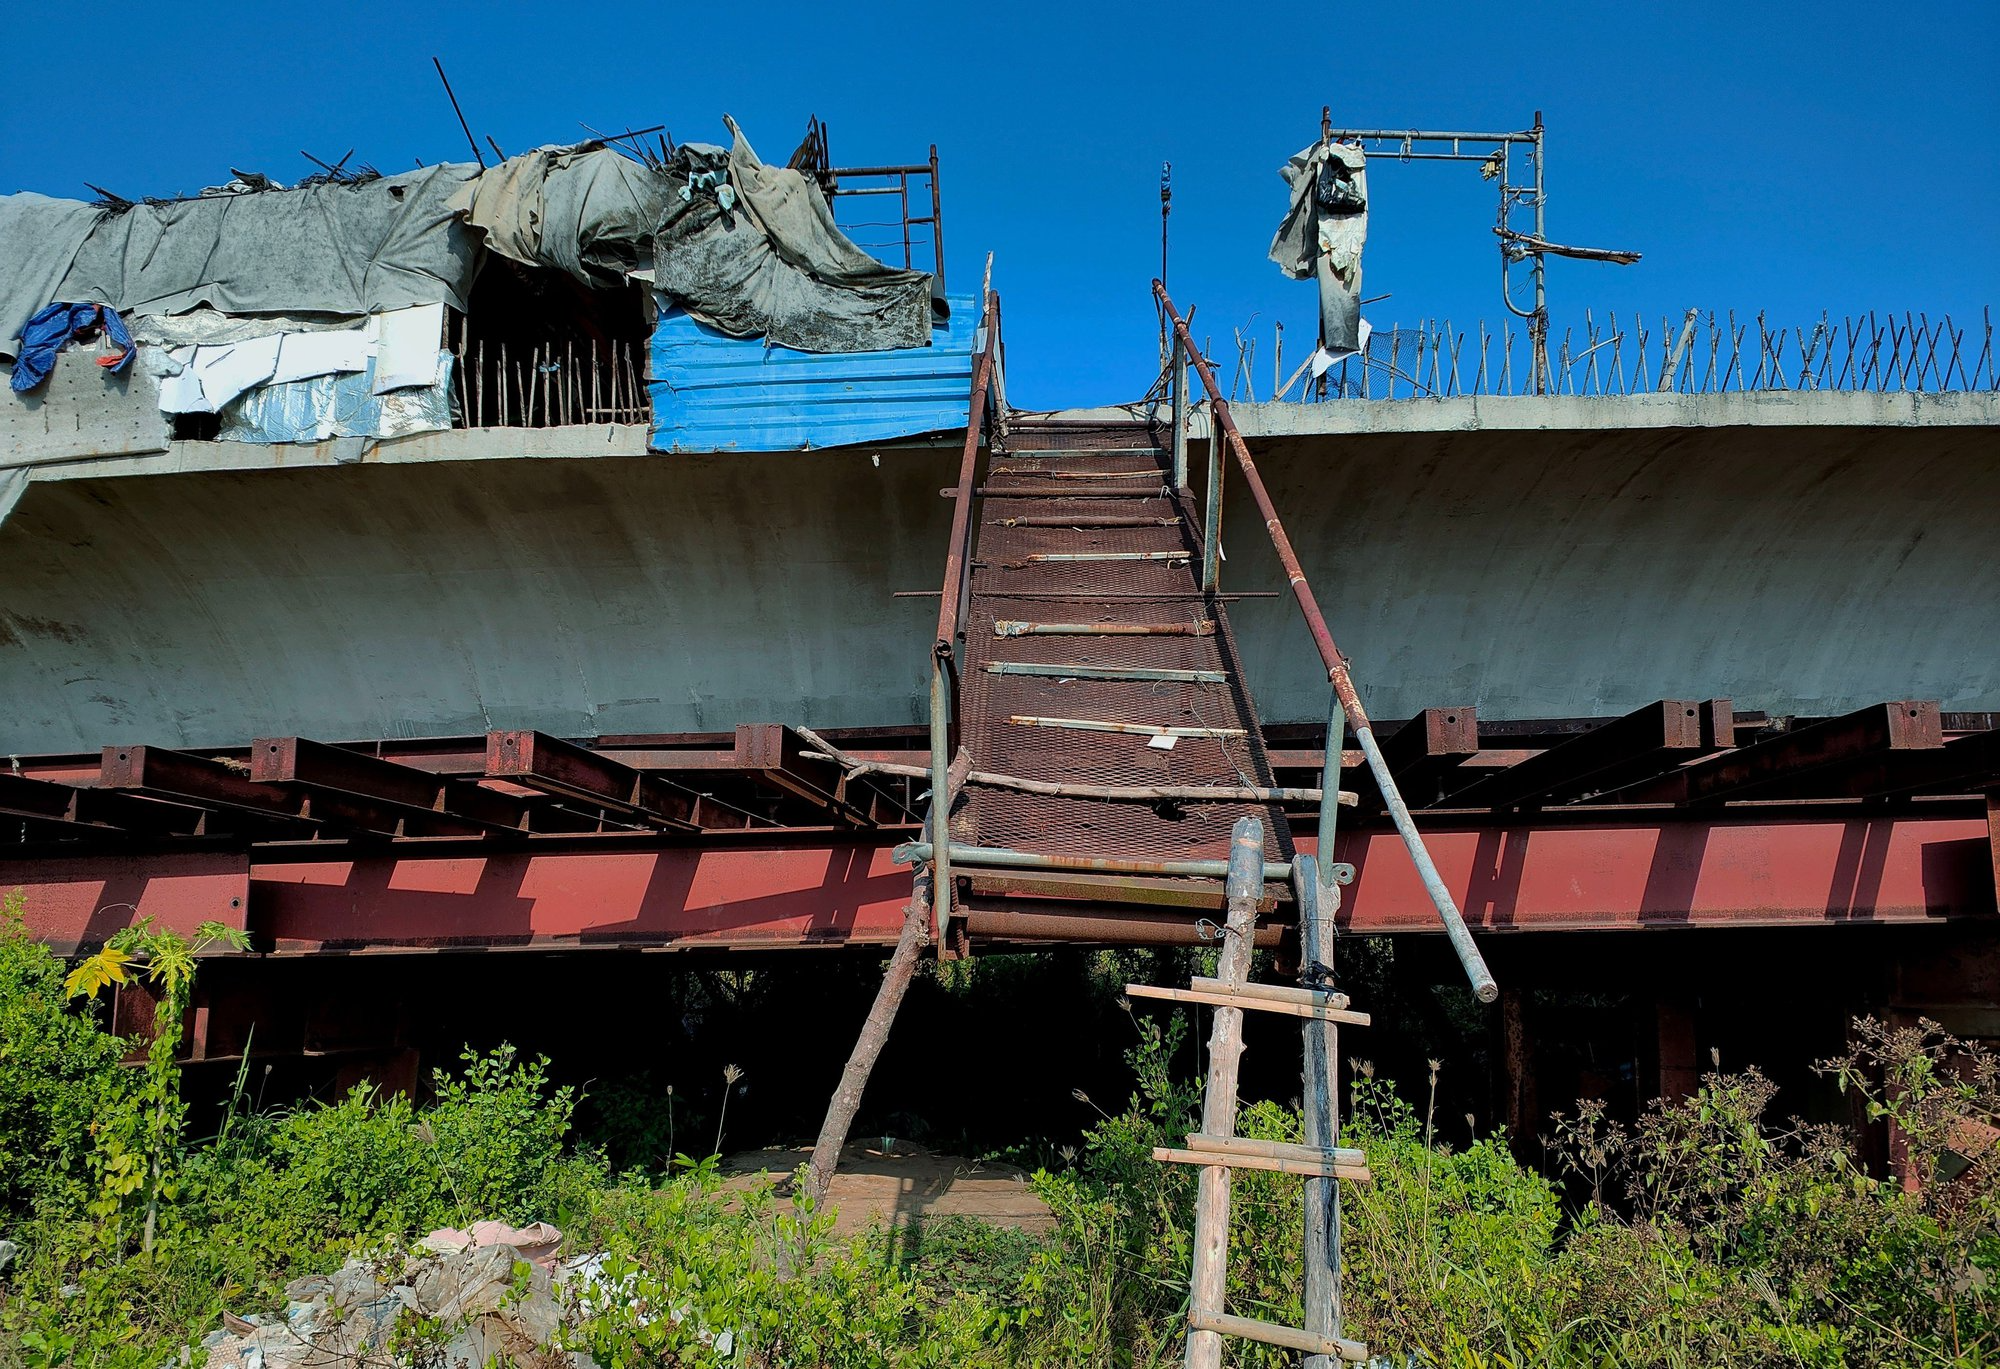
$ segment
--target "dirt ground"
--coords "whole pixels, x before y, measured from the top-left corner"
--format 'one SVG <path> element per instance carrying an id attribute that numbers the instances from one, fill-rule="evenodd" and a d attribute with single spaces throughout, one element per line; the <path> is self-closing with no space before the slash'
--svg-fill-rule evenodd
<path id="1" fill-rule="evenodd" d="M 1049 1208 L 1029 1189 L 1027 1172 L 1015 1166 L 934 1153 L 907 1141 L 870 1138 L 847 1145 L 831 1186 L 829 1200 L 837 1209 L 836 1235 L 857 1234 L 876 1224 L 901 1230 L 934 1216 L 961 1215 L 1029 1231 L 1046 1231 L 1054 1222 Z M 810 1158 L 809 1147 L 746 1151 L 727 1157 L 721 1166 L 730 1186 L 748 1186 L 764 1173 L 787 1176 Z"/>

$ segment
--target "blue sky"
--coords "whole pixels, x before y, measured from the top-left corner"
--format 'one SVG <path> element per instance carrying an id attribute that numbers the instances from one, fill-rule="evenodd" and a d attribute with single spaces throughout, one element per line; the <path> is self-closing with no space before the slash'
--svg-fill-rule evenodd
<path id="1" fill-rule="evenodd" d="M 510 150 L 583 136 L 579 119 L 600 128 L 665 123 L 680 140 L 720 140 L 726 110 L 771 159 L 787 155 L 811 112 L 829 121 L 836 162 L 917 161 L 934 140 L 942 156 L 951 285 L 971 286 L 989 249 L 1006 310 L 1011 398 L 1032 407 L 1120 400 L 1144 390 L 1156 365 L 1148 282 L 1157 269 L 1159 163 L 1174 162 L 1173 291 L 1215 334 L 1242 325 L 1259 337 L 1259 393 L 1268 383 L 1271 324 L 1285 322 L 1291 356 L 1314 332 L 1312 287 L 1282 278 L 1263 256 L 1285 200 L 1275 167 L 1315 135 L 1322 103 L 1348 126 L 1521 128 L 1541 109 L 1549 129 L 1549 231 L 1556 240 L 1643 250 L 1637 267 L 1555 263 L 1550 282 L 1556 332 L 1589 309 L 1678 314 L 1690 305 L 1797 322 L 1870 310 L 1950 312 L 1962 325 L 2000 297 L 2000 4 L 1950 1 L 1915 5 L 1466 5 L 1324 7 L 880 4 L 842 13 L 832 6 L 387 5 L 364 0 L 343 6 L 22 6 L 9 13 L 0 189 L 86 196 L 85 179 L 131 196 L 192 191 L 243 166 L 289 180 L 310 170 L 299 149 L 395 169 L 467 154 L 428 59 L 441 55 L 475 128 Z M 1471 167 L 1377 162 L 1365 280 L 1374 322 L 1501 320 L 1490 190 Z"/>

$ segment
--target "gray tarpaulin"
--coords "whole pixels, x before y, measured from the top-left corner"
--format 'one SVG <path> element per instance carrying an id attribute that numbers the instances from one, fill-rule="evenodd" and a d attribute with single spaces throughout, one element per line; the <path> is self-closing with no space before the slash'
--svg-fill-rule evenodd
<path id="1" fill-rule="evenodd" d="M 624 284 L 628 271 L 652 265 L 651 238 L 666 205 L 666 179 L 650 169 L 595 142 L 569 147 L 546 146 L 502 162 L 459 191 L 452 203 L 483 236 L 487 249 L 521 263 L 561 270 L 593 287 Z"/>
<path id="2" fill-rule="evenodd" d="M 725 160 L 735 203 L 726 209 L 713 194 L 698 191 L 685 201 L 678 196 L 690 166 L 719 162 L 720 150 L 685 144 L 668 181 L 672 189 L 655 240 L 655 285 L 698 319 L 733 337 L 766 336 L 773 343 L 809 352 L 848 352 L 929 346 L 933 317 L 930 274 L 887 266 L 864 253 L 841 233 L 819 188 L 801 172 L 763 165 L 738 128 L 729 121 L 734 143 Z"/>
<path id="3" fill-rule="evenodd" d="M 1320 141 L 1293 155 L 1279 171 L 1291 190 L 1287 212 L 1272 240 L 1269 256 L 1285 274 L 1295 279 L 1317 278 L 1319 286 L 1322 348 L 1336 356 L 1355 352 L 1361 347 L 1359 303 L 1362 253 L 1367 225 L 1365 158 L 1360 148 Z"/>
<path id="4" fill-rule="evenodd" d="M 480 171 L 472 164 L 444 164 L 371 181 L 140 205 L 104 217 L 78 250 L 73 264 L 48 299 L 108 302 L 125 311 L 173 315 L 205 304 L 228 314 L 322 313 L 352 315 L 442 301 L 463 310 L 477 260 L 476 239 L 449 206 L 454 195 Z"/>
<path id="5" fill-rule="evenodd" d="M 0 356 L 16 357 L 21 329 L 36 312 L 59 298 L 54 292 L 103 212 L 90 204 L 29 193 L 0 196 Z"/>

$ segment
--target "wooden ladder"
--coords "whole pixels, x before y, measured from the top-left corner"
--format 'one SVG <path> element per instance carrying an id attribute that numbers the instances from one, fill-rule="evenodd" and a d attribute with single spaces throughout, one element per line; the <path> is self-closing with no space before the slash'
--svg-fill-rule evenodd
<path id="1" fill-rule="evenodd" d="M 1334 907 L 1320 908 L 1312 857 L 1297 857 L 1293 882 L 1302 895 L 1300 906 L 1305 988 L 1249 984 L 1256 913 L 1264 892 L 1264 838 L 1260 821 L 1246 816 L 1233 826 L 1227 882 L 1227 917 L 1216 978 L 1194 978 L 1186 990 L 1129 983 L 1127 995 L 1214 1006 L 1201 1132 L 1188 1135 L 1185 1147 L 1156 1147 L 1155 1160 L 1199 1166 L 1185 1364 L 1191 1369 L 1220 1369 L 1224 1335 L 1305 1352 L 1307 1369 L 1328 1369 L 1334 1360 L 1361 1362 L 1367 1359 L 1367 1346 L 1340 1336 L 1338 1183 L 1370 1180 L 1363 1152 L 1338 1146 L 1335 1070 L 1338 1025 L 1369 1025 L 1369 1015 L 1350 1010 L 1347 997 L 1315 985 L 1329 947 Z M 1232 1170 L 1241 1168 L 1306 1176 L 1305 1315 L 1302 1329 L 1230 1314 L 1225 1310 Z M 1261 1141 L 1234 1135 L 1244 1011 L 1276 1012 L 1304 1019 L 1306 1144 Z"/>

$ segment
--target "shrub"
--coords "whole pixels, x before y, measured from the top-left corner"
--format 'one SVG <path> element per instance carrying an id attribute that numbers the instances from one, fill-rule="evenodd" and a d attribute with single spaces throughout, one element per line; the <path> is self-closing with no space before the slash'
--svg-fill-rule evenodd
<path id="1" fill-rule="evenodd" d="M 520 1061 L 511 1046 L 487 1054 L 465 1053 L 459 1073 L 434 1072 L 435 1102 L 424 1108 L 360 1085 L 335 1103 L 295 1108 L 252 1123 L 236 1147 L 211 1154 L 206 1205 L 217 1222 L 229 1222 L 275 1267 L 328 1266 L 354 1247 L 488 1218 L 512 1221 L 559 1220 L 606 1177 L 594 1156 L 566 1154 L 565 1143 L 575 1102 L 573 1090 L 549 1087 L 545 1060 Z"/>
<path id="2" fill-rule="evenodd" d="M 63 963 L 25 932 L 19 891 L 0 897 L 0 1216 L 44 1208 L 72 1206 L 81 1200 L 92 1145 L 92 1122 L 100 1110 L 115 1107 L 130 1082 L 119 1065 L 125 1045 L 99 1027 L 88 1012 L 75 1008 L 63 986 Z"/>

